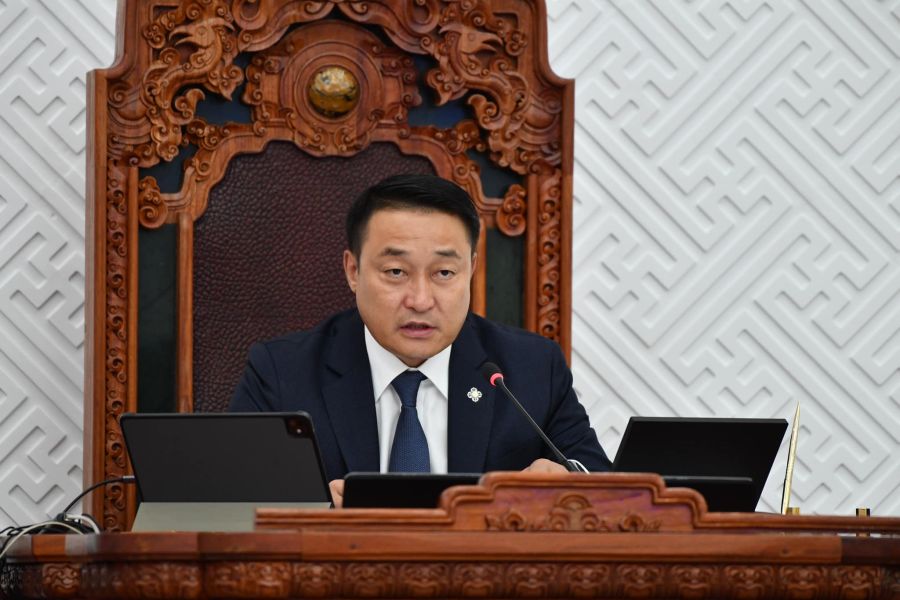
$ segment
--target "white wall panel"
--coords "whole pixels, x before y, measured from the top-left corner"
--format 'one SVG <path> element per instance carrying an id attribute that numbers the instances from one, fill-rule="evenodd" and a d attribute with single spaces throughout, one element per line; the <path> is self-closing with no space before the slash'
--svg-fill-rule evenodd
<path id="1" fill-rule="evenodd" d="M 0 526 L 35 522 L 61 510 L 82 488 L 84 277 L 85 96 L 87 70 L 112 63 L 114 46 L 115 0 L 0 0 L 0 231 L 0 499 Z"/>
<path id="2" fill-rule="evenodd" d="M 614 455 L 629 415 L 790 417 L 800 401 L 802 426 L 792 502 L 806 512 L 851 512 L 854 506 L 871 506 L 878 514 L 900 514 L 900 331 L 900 7 L 899 1 L 769 0 L 678 2 L 671 0 L 548 0 L 551 63 L 559 74 L 576 79 L 575 249 L 573 360 L 577 386 L 608 451 Z M 778 507 L 785 456 L 783 447 L 760 508 Z"/>
<path id="3" fill-rule="evenodd" d="M 900 513 L 900 393 L 900 0 L 718 0 L 683 2 L 672 0 L 548 0 L 551 62 L 560 75 L 577 78 L 574 365 L 577 385 L 610 454 L 614 454 L 629 415 L 790 416 L 797 400 L 803 404 L 803 424 L 794 502 L 806 512 L 845 512 L 864 504 L 883 514 Z M 34 521 L 59 510 L 81 487 L 83 361 L 85 73 L 113 61 L 115 0 L 0 0 L 0 341 L 0 525 Z M 776 476 L 767 488 L 763 508 L 776 506 L 780 491 Z"/>

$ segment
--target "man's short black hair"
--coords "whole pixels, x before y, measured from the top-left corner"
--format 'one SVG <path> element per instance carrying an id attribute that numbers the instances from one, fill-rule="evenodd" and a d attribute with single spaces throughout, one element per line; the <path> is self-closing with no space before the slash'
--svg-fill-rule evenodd
<path id="1" fill-rule="evenodd" d="M 452 215 L 460 218 L 466 228 L 473 253 L 480 233 L 480 221 L 473 202 L 468 193 L 456 184 L 434 175 L 404 174 L 386 178 L 363 192 L 352 204 L 347 214 L 346 223 L 347 238 L 349 247 L 354 256 L 359 257 L 366 227 L 373 214 L 379 210 L 390 209 L 401 209 L 427 212 L 436 211 Z"/>

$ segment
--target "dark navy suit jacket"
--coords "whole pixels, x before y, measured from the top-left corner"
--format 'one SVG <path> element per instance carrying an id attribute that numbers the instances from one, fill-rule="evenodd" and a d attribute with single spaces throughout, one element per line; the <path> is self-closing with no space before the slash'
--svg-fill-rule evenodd
<path id="1" fill-rule="evenodd" d="M 494 470 L 521 470 L 540 457 L 551 458 L 551 452 L 502 392 L 490 386 L 480 373 L 481 364 L 490 360 L 502 368 L 507 385 L 565 456 L 579 460 L 591 471 L 608 470 L 611 466 L 572 388 L 572 375 L 557 344 L 538 335 L 507 327 L 470 314 L 452 346 L 449 367 L 448 437 L 448 471 L 453 472 L 482 472 Z M 311 415 L 329 481 L 352 471 L 378 471 L 380 466 L 375 401 L 362 321 L 356 309 L 334 315 L 311 330 L 256 344 L 251 349 L 248 363 L 228 408 L 239 412 L 304 410 Z M 473 386 L 484 394 L 477 403 L 466 397 Z"/>

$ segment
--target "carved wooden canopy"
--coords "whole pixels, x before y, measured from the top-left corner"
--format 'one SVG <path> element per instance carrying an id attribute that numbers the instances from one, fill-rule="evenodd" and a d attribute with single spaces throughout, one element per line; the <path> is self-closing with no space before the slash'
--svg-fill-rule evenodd
<path id="1" fill-rule="evenodd" d="M 551 73 L 546 56 L 545 8 L 542 0 L 125 0 L 120 3 L 117 62 L 110 68 L 91 73 L 89 92 L 88 243 L 85 470 L 87 483 L 124 475 L 130 470 L 117 418 L 121 413 L 138 410 L 139 237 L 169 226 L 177 232 L 176 330 L 177 410 L 193 410 L 193 349 L 196 272 L 205 266 L 194 263 L 195 226 L 208 211 L 211 194 L 238 155 L 265 152 L 270 142 L 286 142 L 311 157 L 354 157 L 379 144 L 389 144 L 405 156 L 425 157 L 437 174 L 458 183 L 472 195 L 486 228 L 523 241 L 522 326 L 556 340 L 569 351 L 573 85 Z M 126 529 L 135 498 L 125 485 L 115 483 L 96 495 L 92 510 L 110 530 Z M 488 261 L 481 261 L 473 283 L 473 311 L 485 312 Z M 415 112 L 431 101 L 436 119 L 431 123 Z M 210 107 L 225 105 L 240 108 L 214 120 Z M 175 172 L 175 188 L 161 184 L 163 174 Z M 501 174 L 486 186 L 486 170 Z M 487 250 L 484 234 L 477 249 L 482 257 Z"/>

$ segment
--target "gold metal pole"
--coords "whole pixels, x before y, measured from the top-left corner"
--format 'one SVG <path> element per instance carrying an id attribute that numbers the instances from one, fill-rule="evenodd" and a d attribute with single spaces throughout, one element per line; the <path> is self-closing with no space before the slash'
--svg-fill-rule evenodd
<path id="1" fill-rule="evenodd" d="M 791 488 L 794 464 L 795 463 L 797 443 L 799 430 L 800 404 L 798 400 L 793 420 L 789 445 L 789 452 L 787 464 L 783 492 L 781 514 L 788 514 L 788 510 L 790 502 Z"/>

